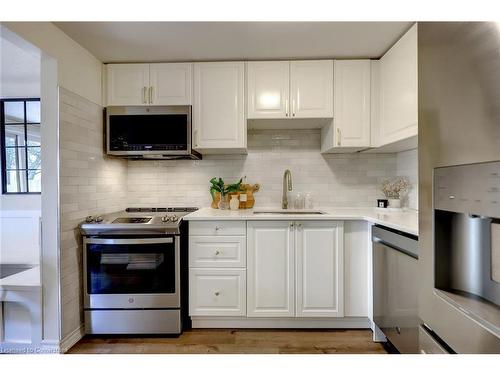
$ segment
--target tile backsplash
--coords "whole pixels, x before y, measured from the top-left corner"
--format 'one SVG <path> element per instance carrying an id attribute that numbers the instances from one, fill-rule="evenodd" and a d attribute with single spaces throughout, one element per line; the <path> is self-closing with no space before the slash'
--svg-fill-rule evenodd
<path id="1" fill-rule="evenodd" d="M 406 196 L 402 198 L 402 202 L 403 206 L 418 210 L 418 150 L 416 149 L 397 153 L 397 163 L 396 174 L 399 176 L 407 176 L 410 182 L 411 187 Z"/>
<path id="2" fill-rule="evenodd" d="M 416 166 L 404 165 L 406 161 L 413 161 L 412 158 L 400 157 L 396 154 L 320 154 L 320 129 L 311 130 L 249 130 L 248 135 L 248 155 L 207 155 L 200 161 L 187 160 L 167 161 L 128 161 L 127 196 L 129 206 L 195 206 L 204 207 L 210 205 L 209 180 L 213 177 L 221 177 L 227 182 L 235 182 L 241 177 L 245 177 L 245 182 L 261 184 L 261 190 L 255 194 L 256 207 L 278 207 L 281 203 L 283 171 L 289 168 L 292 173 L 293 187 L 292 196 L 297 192 L 308 192 L 312 194 L 315 206 L 332 207 L 362 207 L 375 206 L 377 198 L 381 198 L 382 194 L 379 189 L 380 184 L 385 178 L 395 176 L 400 170 L 406 173 L 416 173 Z"/>

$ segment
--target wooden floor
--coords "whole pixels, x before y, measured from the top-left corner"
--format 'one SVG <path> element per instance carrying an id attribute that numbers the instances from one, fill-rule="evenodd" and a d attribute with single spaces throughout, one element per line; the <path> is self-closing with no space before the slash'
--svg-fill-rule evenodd
<path id="1" fill-rule="evenodd" d="M 372 342 L 372 332 L 368 330 L 307 330 L 231 329 L 194 329 L 184 332 L 179 338 L 153 337 L 117 337 L 113 338 L 91 337 L 85 337 L 68 352 L 74 354 L 88 354 L 95 353 L 112 354 L 116 353 L 127 354 L 159 354 L 163 353 L 178 354 L 199 354 L 203 353 L 224 354 L 286 354 L 305 353 L 309 354 L 352 353 L 366 354 L 373 353 L 387 353 L 381 344 Z"/>

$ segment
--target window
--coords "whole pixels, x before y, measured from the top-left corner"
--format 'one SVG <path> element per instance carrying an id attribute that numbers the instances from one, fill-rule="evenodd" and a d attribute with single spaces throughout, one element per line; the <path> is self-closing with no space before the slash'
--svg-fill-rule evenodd
<path id="1" fill-rule="evenodd" d="M 41 193 L 41 138 L 40 99 L 26 99 L 6 99 L 0 100 L 0 120 L 1 142 L 2 177 L 2 190 L 3 194 L 18 194 Z"/>

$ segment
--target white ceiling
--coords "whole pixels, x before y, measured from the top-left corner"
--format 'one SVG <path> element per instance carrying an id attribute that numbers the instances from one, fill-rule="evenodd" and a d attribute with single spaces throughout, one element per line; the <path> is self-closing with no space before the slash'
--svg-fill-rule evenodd
<path id="1" fill-rule="evenodd" d="M 201 61 L 218 60 L 298 59 L 325 58 L 377 58 L 383 55 L 406 30 L 411 26 L 411 22 L 55 22 L 56 25 L 77 42 L 83 46 L 103 62 Z"/>

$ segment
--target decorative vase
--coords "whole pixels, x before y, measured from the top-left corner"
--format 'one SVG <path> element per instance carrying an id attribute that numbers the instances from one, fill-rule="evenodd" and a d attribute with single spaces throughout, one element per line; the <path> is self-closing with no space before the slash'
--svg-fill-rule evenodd
<path id="1" fill-rule="evenodd" d="M 236 195 L 232 195 L 230 201 L 229 200 L 230 209 L 233 210 L 238 210 L 240 201 L 239 203 L 238 195 L 234 194 Z"/>
<path id="2" fill-rule="evenodd" d="M 222 210 L 225 210 L 229 208 L 229 205 L 227 199 L 227 195 L 221 193 L 220 195 L 220 199 L 218 204 L 218 208 Z"/>
<path id="3" fill-rule="evenodd" d="M 398 199 L 388 199 L 389 203 L 389 208 L 401 208 L 401 201 L 398 197 Z"/>

